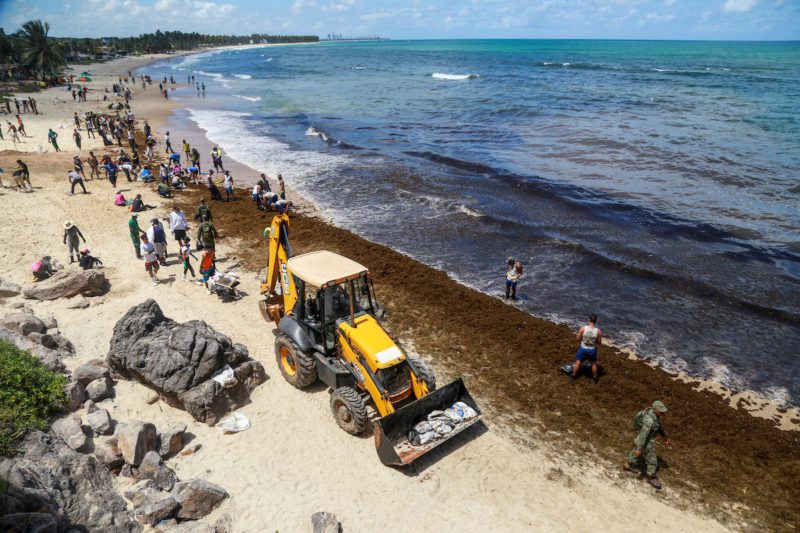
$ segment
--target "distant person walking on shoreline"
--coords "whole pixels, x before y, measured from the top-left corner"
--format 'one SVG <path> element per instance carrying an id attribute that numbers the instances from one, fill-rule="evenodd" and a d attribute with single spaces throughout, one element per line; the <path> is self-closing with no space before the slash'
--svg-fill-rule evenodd
<path id="1" fill-rule="evenodd" d="M 580 342 L 580 346 L 576 354 L 576 359 L 571 376 L 573 380 L 578 377 L 583 361 L 588 359 L 591 363 L 592 378 L 596 384 L 598 380 L 598 368 L 597 364 L 598 348 L 602 342 L 602 333 L 600 329 L 596 327 L 597 316 L 593 314 L 588 318 L 588 323 L 580 328 L 577 334 L 577 338 Z"/>
<path id="2" fill-rule="evenodd" d="M 516 289 L 519 281 L 523 274 L 522 264 L 514 259 L 513 257 L 509 257 L 507 261 L 507 268 L 505 286 L 505 298 L 508 299 L 516 300 Z"/>
<path id="3" fill-rule="evenodd" d="M 164 140 L 165 146 L 165 150 L 167 154 L 171 154 L 173 151 L 170 138 L 169 132 L 168 130 L 165 134 Z"/>
<path id="4" fill-rule="evenodd" d="M 658 462 L 655 446 L 656 436 L 661 435 L 666 445 L 670 447 L 670 442 L 663 428 L 663 418 L 668 409 L 661 401 L 657 400 L 649 407 L 637 412 L 634 418 L 633 429 L 638 433 L 634 440 L 635 447 L 628 455 L 623 467 L 627 472 L 638 474 L 640 473 L 638 466 L 639 460 L 643 457 L 645 461 L 646 471 L 650 484 L 659 491 L 663 486 L 656 475 Z"/>

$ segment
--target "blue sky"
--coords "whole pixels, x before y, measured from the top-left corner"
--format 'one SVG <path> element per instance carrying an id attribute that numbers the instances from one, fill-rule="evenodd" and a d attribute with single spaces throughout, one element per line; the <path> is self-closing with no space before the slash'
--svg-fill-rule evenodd
<path id="1" fill-rule="evenodd" d="M 25 19 L 40 18 L 50 23 L 52 34 L 58 36 L 83 36 L 134 35 L 159 29 L 234 34 L 250 33 L 315 34 L 323 37 L 331 31 L 348 35 L 377 34 L 395 39 L 412 38 L 607 38 L 640 39 L 800 40 L 800 0 L 406 0 L 0 0 L 0 25 L 8 32 L 16 30 Z"/>

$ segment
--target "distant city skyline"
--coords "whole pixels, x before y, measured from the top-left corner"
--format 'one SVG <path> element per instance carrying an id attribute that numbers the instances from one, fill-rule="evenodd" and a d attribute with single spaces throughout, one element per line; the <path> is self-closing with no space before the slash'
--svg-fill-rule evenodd
<path id="1" fill-rule="evenodd" d="M 330 32 L 347 36 L 370 35 L 399 39 L 529 38 L 725 40 L 800 40 L 800 0 L 464 0 L 457 3 L 446 0 L 245 0 L 61 0 L 0 0 L 0 24 L 7 33 L 16 31 L 24 21 L 38 18 L 50 23 L 52 36 L 73 37 L 127 36 L 153 32 L 157 29 L 219 34 L 271 33 L 276 34 L 315 34 L 325 38 Z"/>

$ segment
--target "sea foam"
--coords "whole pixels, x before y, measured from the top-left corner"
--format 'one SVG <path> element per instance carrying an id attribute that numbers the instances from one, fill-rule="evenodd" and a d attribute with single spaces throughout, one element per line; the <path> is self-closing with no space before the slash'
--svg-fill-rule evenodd
<path id="1" fill-rule="evenodd" d="M 476 74 L 457 74 L 437 73 L 433 73 L 431 77 L 435 79 L 456 81 L 463 80 L 467 80 L 474 79 L 480 76 Z"/>
<path id="2" fill-rule="evenodd" d="M 233 74 L 234 77 L 245 80 L 252 79 L 252 75 L 248 74 Z"/>
<path id="3" fill-rule="evenodd" d="M 256 102 L 261 100 L 261 96 L 248 96 L 244 95 L 234 94 L 233 96 L 253 102 Z"/>

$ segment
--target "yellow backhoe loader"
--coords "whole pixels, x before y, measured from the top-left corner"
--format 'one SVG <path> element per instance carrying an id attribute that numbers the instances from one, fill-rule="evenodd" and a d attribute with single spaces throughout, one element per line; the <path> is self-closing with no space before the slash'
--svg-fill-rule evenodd
<path id="1" fill-rule="evenodd" d="M 293 387 L 304 388 L 320 380 L 333 390 L 330 401 L 332 414 L 341 428 L 353 435 L 363 433 L 369 422 L 367 403 L 372 401 L 379 417 L 374 423 L 375 444 L 380 460 L 387 465 L 408 464 L 478 421 L 483 416 L 460 378 L 437 390 L 433 371 L 423 360 L 408 356 L 400 344 L 387 332 L 378 319 L 383 314 L 376 301 L 372 278 L 367 268 L 354 261 L 329 251 L 319 251 L 293 256 L 289 241 L 290 218 L 286 212 L 275 216 L 267 232 L 269 251 L 267 275 L 261 286 L 260 310 L 265 320 L 275 322 L 279 330 L 275 342 L 276 359 L 282 375 Z M 461 401 L 473 410 L 474 416 L 454 423 L 451 431 L 424 443 L 411 444 L 408 433 L 420 422 L 425 422 L 430 413 L 447 409 Z"/>

